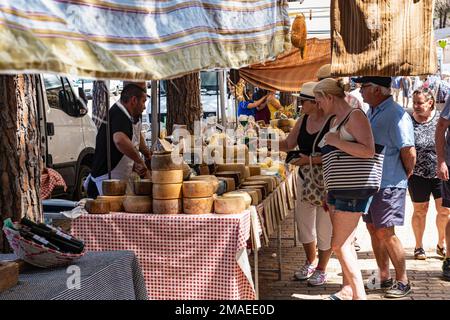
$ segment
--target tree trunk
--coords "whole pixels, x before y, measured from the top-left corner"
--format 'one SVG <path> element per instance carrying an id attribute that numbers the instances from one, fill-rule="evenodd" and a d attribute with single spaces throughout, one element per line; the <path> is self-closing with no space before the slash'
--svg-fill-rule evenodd
<path id="1" fill-rule="evenodd" d="M 194 123 L 201 118 L 202 111 L 200 99 L 200 78 L 199 73 L 193 73 L 185 76 L 167 81 L 167 123 L 166 128 L 169 135 L 172 133 L 173 124 L 178 124 L 187 125 L 187 128 L 193 135 L 194 131 Z"/>
<path id="2" fill-rule="evenodd" d="M 0 150 L 0 230 L 3 226 L 3 220 L 7 218 L 17 221 L 25 216 L 34 221 L 42 221 L 43 219 L 40 197 L 40 181 L 42 165 L 40 134 L 36 97 L 37 79 L 36 75 L 19 75 L 11 76 L 1 75 L 0 80 L 0 90 L 1 94 L 0 105 Z M 1 231 L 0 242 L 0 251 L 6 252 L 8 245 Z"/>
<path id="3" fill-rule="evenodd" d="M 106 122 L 106 113 L 109 108 L 107 107 L 109 104 L 109 92 L 104 81 L 93 81 L 92 98 L 92 118 L 98 130 L 102 123 Z"/>
<path id="4" fill-rule="evenodd" d="M 295 107 L 297 107 L 297 98 L 291 95 L 291 93 L 287 92 L 280 92 L 280 102 L 282 106 L 287 106 L 291 104 L 294 104 Z"/>

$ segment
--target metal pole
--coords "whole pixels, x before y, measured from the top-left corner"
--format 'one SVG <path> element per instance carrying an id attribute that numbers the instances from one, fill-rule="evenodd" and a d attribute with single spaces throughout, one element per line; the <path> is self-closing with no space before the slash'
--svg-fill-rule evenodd
<path id="1" fill-rule="evenodd" d="M 225 103 L 226 103 L 225 96 L 226 92 L 225 91 L 224 72 L 224 70 L 220 70 L 218 74 L 219 76 L 219 83 L 220 97 L 221 117 L 221 121 L 222 125 L 226 128 L 227 122 L 226 118 Z"/>
<path id="2" fill-rule="evenodd" d="M 159 136 L 159 118 L 158 97 L 158 81 L 152 80 L 151 83 L 151 113 L 152 117 L 151 121 L 152 139 L 152 147 L 155 143 Z"/>
<path id="3" fill-rule="evenodd" d="M 109 108 L 110 106 L 109 85 L 109 80 L 104 81 L 104 82 L 106 89 L 106 93 L 105 91 L 106 97 L 106 124 L 106 128 L 107 148 L 107 161 L 108 175 L 108 179 L 111 179 L 111 151 L 110 153 L 111 147 L 110 126 Z"/>

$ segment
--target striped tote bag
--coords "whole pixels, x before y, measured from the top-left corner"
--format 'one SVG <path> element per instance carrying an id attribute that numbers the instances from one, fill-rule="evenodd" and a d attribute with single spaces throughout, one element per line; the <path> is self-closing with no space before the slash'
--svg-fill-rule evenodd
<path id="1" fill-rule="evenodd" d="M 372 159 L 358 158 L 348 154 L 330 145 L 326 145 L 321 149 L 322 153 L 322 157 L 324 184 L 326 189 L 329 194 L 336 198 L 345 199 L 365 199 L 376 193 L 379 189 L 381 184 L 384 155 L 383 152 L 384 146 L 375 144 L 375 155 Z"/>

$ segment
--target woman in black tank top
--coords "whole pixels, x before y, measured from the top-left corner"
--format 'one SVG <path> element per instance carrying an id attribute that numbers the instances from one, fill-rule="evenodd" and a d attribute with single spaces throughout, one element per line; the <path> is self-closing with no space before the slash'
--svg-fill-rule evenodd
<path id="1" fill-rule="evenodd" d="M 305 188 L 306 184 L 309 180 L 303 179 L 300 175 L 299 182 L 299 193 L 297 197 L 295 208 L 295 221 L 299 232 L 299 236 L 306 254 L 306 261 L 294 275 L 297 280 L 307 280 L 309 285 L 316 286 L 322 285 L 326 283 L 326 267 L 331 254 L 331 243 L 332 227 L 330 217 L 323 207 L 315 205 L 303 200 L 302 192 Z M 301 167 L 310 165 L 309 156 L 312 155 L 312 164 L 321 164 L 320 149 L 317 145 L 329 130 L 331 119 L 327 119 L 322 110 L 319 109 L 314 98 L 313 89 L 315 83 L 307 83 L 302 86 L 302 90 L 301 94 L 303 115 L 298 120 L 295 126 L 286 139 L 280 142 L 280 151 L 288 151 L 298 147 L 303 156 L 289 163 Z M 316 260 L 316 245 L 320 256 Z"/>

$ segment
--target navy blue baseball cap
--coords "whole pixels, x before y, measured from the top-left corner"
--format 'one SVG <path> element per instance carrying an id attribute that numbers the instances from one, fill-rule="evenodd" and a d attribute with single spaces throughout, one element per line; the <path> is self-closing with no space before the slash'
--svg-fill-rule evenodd
<path id="1" fill-rule="evenodd" d="M 368 76 L 364 76 L 362 77 L 351 79 L 356 83 L 371 83 L 379 85 L 385 87 L 390 88 L 391 84 L 391 77 L 384 77 Z"/>

